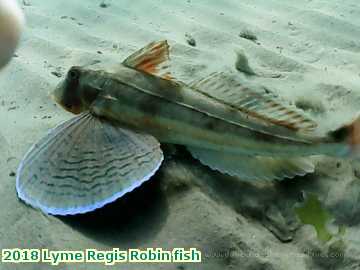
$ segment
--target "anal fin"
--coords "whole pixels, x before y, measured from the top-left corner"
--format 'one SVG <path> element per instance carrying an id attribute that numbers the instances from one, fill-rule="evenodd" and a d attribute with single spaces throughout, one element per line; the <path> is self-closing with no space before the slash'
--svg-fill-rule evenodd
<path id="1" fill-rule="evenodd" d="M 306 174 L 314 172 L 314 165 L 310 158 L 277 158 L 257 156 L 236 155 L 236 154 L 220 152 L 201 148 L 188 147 L 188 149 L 194 158 L 198 159 L 203 164 L 213 169 L 229 175 L 239 177 L 243 180 L 281 180 L 285 178 L 292 178 L 296 176 L 303 176 Z"/>

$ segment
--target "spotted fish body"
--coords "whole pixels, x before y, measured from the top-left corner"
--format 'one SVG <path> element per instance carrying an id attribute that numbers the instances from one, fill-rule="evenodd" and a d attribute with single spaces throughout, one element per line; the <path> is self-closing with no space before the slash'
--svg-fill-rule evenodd
<path id="1" fill-rule="evenodd" d="M 126 59 L 116 73 L 90 70 L 79 67 L 71 67 L 65 80 L 55 90 L 54 97 L 65 109 L 80 115 L 54 129 L 28 152 L 18 170 L 17 189 L 19 197 L 29 204 L 47 213 L 62 215 L 84 213 L 100 207 L 122 196 L 150 178 L 160 166 L 163 158 L 158 142 L 184 145 L 194 157 L 213 169 L 247 180 L 279 180 L 313 172 L 314 166 L 309 156 L 322 154 L 334 156 L 345 156 L 350 154 L 358 143 L 357 137 L 358 121 L 322 136 L 316 135 L 316 123 L 295 108 L 284 105 L 275 97 L 265 92 L 257 91 L 221 73 L 215 73 L 206 78 L 186 84 L 175 79 L 169 71 L 169 47 L 166 41 L 151 43 Z"/>

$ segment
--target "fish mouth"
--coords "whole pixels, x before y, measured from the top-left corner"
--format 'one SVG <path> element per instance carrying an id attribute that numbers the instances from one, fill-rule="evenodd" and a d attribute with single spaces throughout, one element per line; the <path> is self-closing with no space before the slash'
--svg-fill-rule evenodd
<path id="1" fill-rule="evenodd" d="M 58 101 L 58 99 L 54 96 L 56 95 L 51 94 L 51 98 L 59 105 L 65 110 L 72 113 L 78 115 L 76 114 L 80 114 L 83 111 L 81 107 L 82 106 L 67 106 L 63 104 L 64 103 Z"/>
<path id="2" fill-rule="evenodd" d="M 71 108 L 66 107 L 65 109 L 65 107 L 61 105 L 64 109 L 74 114 L 77 114 L 75 115 L 82 113 L 80 112 L 84 112 L 83 111 L 81 107 L 73 106 L 69 107 Z"/>
<path id="3" fill-rule="evenodd" d="M 62 100 L 62 95 L 64 87 L 64 81 L 62 81 L 56 86 L 55 90 L 51 93 L 50 92 L 50 97 L 55 103 L 59 105 L 65 110 L 74 114 L 79 114 L 83 111 L 82 106 L 69 105 L 65 104 L 63 98 Z"/>
<path id="4" fill-rule="evenodd" d="M 57 103 L 61 105 L 62 101 L 61 103 L 61 97 L 64 91 L 64 87 L 65 83 L 64 81 L 60 81 L 55 88 L 51 94 L 50 92 L 50 98 Z"/>
<path id="5" fill-rule="evenodd" d="M 59 98 L 56 97 L 54 93 L 49 93 L 49 96 L 51 100 L 60 105 L 61 105 L 61 103 L 59 99 Z"/>

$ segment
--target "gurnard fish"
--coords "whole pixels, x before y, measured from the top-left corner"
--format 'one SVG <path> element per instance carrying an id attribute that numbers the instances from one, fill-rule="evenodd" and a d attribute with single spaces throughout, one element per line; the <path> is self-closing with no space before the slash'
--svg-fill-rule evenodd
<path id="1" fill-rule="evenodd" d="M 167 40 L 151 43 L 127 58 L 115 72 L 98 71 L 75 66 L 69 70 L 64 81 L 60 83 L 53 93 L 55 99 L 63 108 L 78 115 L 54 128 L 28 151 L 18 168 L 16 185 L 18 196 L 28 204 L 49 214 L 60 215 L 71 215 L 92 211 L 114 201 L 151 178 L 159 168 L 163 160 L 160 143 L 183 145 L 200 162 L 215 170 L 246 180 L 279 180 L 307 174 L 314 171 L 314 165 L 310 157 L 314 155 L 325 155 L 337 157 L 350 157 L 355 154 L 359 143 L 360 120 L 356 119 L 351 123 L 319 136 L 317 124 L 296 107 L 287 104 L 267 91 L 258 91 L 220 72 L 187 84 L 175 79 L 172 74 Z"/>

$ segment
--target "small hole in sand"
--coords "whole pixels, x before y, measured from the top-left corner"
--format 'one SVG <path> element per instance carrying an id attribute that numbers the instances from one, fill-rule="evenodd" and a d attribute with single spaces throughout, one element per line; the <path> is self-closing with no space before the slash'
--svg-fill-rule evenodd
<path id="1" fill-rule="evenodd" d="M 296 107 L 303 110 L 304 111 L 309 111 L 316 114 L 321 114 L 325 112 L 325 109 L 323 105 L 320 101 L 316 100 L 310 100 L 303 98 L 296 100 L 295 105 Z"/>
<path id="2" fill-rule="evenodd" d="M 257 36 L 251 31 L 247 29 L 246 29 L 242 31 L 241 32 L 239 35 L 241 37 L 255 42 L 256 40 L 257 42 Z"/>

